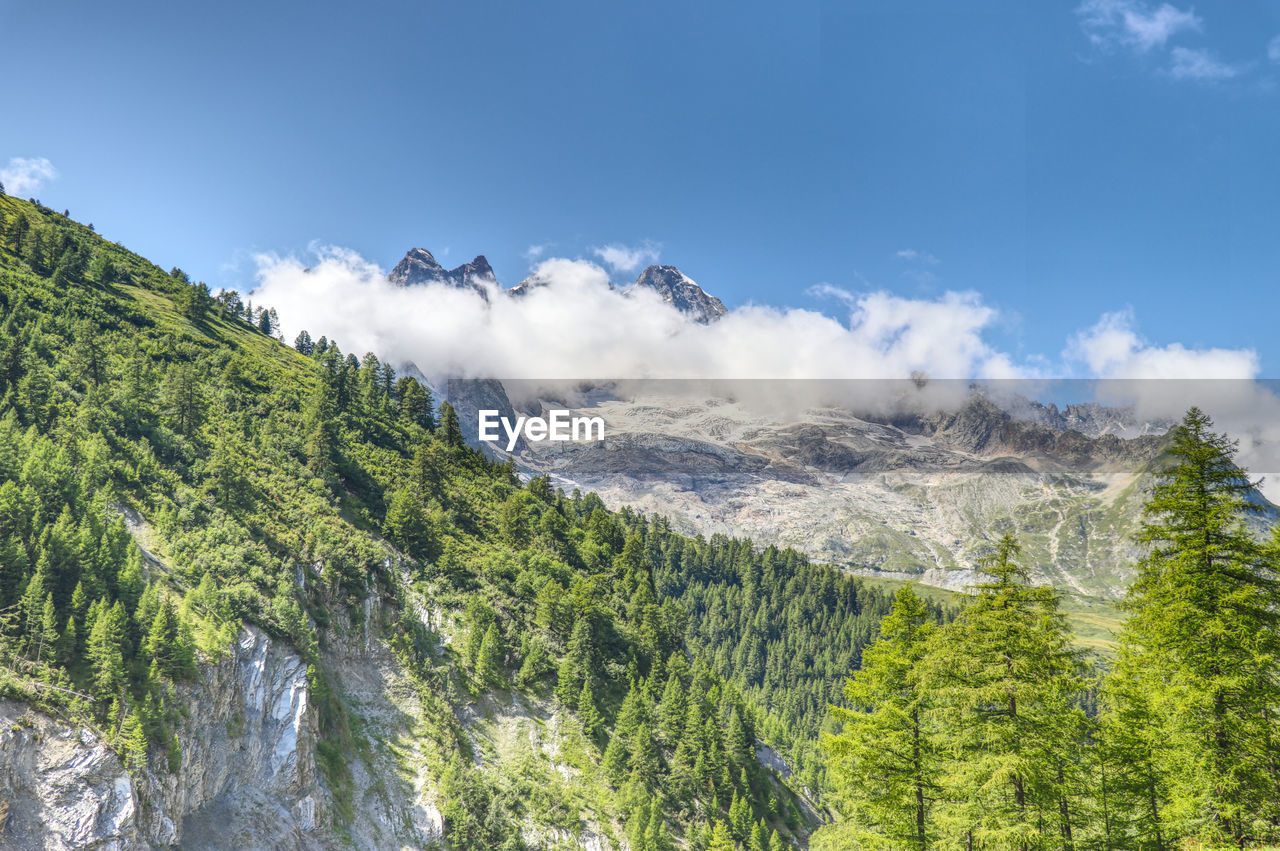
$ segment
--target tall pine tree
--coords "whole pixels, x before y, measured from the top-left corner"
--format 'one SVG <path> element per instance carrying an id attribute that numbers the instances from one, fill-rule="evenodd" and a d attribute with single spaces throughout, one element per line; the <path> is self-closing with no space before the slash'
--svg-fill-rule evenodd
<path id="1" fill-rule="evenodd" d="M 1280 837 L 1280 744 L 1274 740 L 1276 710 L 1280 703 L 1280 634 L 1276 633 L 1280 594 L 1274 571 L 1280 544 L 1261 545 L 1245 521 L 1258 510 L 1247 473 L 1234 462 L 1235 442 L 1212 431 L 1212 419 L 1194 406 L 1171 433 L 1170 466 L 1161 472 L 1145 507 L 1145 522 L 1138 540 L 1148 546 L 1124 605 L 1128 611 L 1111 695 L 1113 711 L 1142 719 L 1134 750 L 1149 757 L 1155 774 L 1164 779 L 1163 787 L 1131 801 L 1131 809 L 1147 810 L 1151 833 L 1163 827 L 1162 840 L 1178 839 L 1239 846 Z"/>
<path id="2" fill-rule="evenodd" d="M 844 829 L 861 845 L 923 850 L 931 846 L 935 832 L 931 810 L 938 793 L 939 758 L 936 737 L 927 722 L 928 694 L 922 682 L 922 662 L 936 626 L 922 599 L 908 586 L 897 592 L 892 612 L 882 620 L 880 640 L 864 650 L 861 669 L 845 684 L 845 697 L 852 708 L 832 707 L 832 715 L 844 725 L 841 733 L 824 741 L 830 756 L 830 776 L 848 810 L 852 824 Z"/>
<path id="3" fill-rule="evenodd" d="M 943 798 L 937 807 L 942 838 L 950 845 L 1021 850 L 1041 847 L 1046 838 L 1060 835 L 1069 848 L 1077 821 L 1072 806 L 1074 764 L 1084 733 L 1084 714 L 1072 705 L 1083 689 L 1078 659 L 1054 589 L 1029 585 L 1029 572 L 1018 563 L 1021 550 L 1014 537 L 1006 534 L 999 540 L 995 552 L 979 563 L 983 580 L 974 599 L 952 623 L 941 629 L 927 660 L 926 688 L 934 693 L 945 755 L 941 774 Z"/>

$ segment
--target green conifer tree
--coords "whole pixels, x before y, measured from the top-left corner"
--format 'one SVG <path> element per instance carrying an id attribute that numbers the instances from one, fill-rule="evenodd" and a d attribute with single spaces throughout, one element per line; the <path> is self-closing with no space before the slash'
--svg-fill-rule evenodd
<path id="1" fill-rule="evenodd" d="M 652 787 L 659 774 L 661 767 L 661 757 L 648 724 L 642 722 L 634 730 L 630 738 L 630 756 L 628 764 L 631 778 Z"/>
<path id="2" fill-rule="evenodd" d="M 43 557 L 39 560 L 36 571 L 29 580 L 20 601 L 20 621 L 24 638 L 23 648 L 27 655 L 34 657 L 44 621 L 44 603 L 50 592 L 48 576 L 47 559 Z"/>
<path id="3" fill-rule="evenodd" d="M 564 705 L 574 708 L 584 680 L 594 677 L 595 655 L 591 624 L 588 617 L 580 617 L 575 624 L 571 638 L 560 668 L 556 692 L 557 696 Z"/>
<path id="4" fill-rule="evenodd" d="M 542 640 L 536 637 L 529 641 L 527 651 L 523 656 L 521 666 L 516 676 L 516 684 L 522 688 L 529 688 L 548 670 L 548 655 Z"/>
<path id="5" fill-rule="evenodd" d="M 190 648 L 184 646 L 177 609 L 170 597 L 166 596 L 161 601 L 150 624 L 144 643 L 144 650 L 150 656 L 158 674 L 169 679 L 177 679 L 190 672 L 193 665 L 193 658 Z"/>
<path id="6" fill-rule="evenodd" d="M 390 539 L 410 555 L 419 559 L 430 559 L 436 555 L 437 549 L 435 535 L 425 511 L 420 497 L 407 487 L 403 487 L 396 491 L 387 512 L 384 524 L 384 530 Z"/>
<path id="7" fill-rule="evenodd" d="M 56 660 L 57 650 L 60 640 L 56 610 L 51 592 L 46 597 L 43 605 L 38 633 L 31 638 L 34 648 L 33 659 L 38 662 L 48 659 Z"/>
<path id="8" fill-rule="evenodd" d="M 763 819 L 760 819 L 752 828 L 748 847 L 749 851 L 770 851 L 771 846 L 770 844 L 768 830 Z"/>
<path id="9" fill-rule="evenodd" d="M 119 738 L 123 759 L 127 768 L 135 774 L 143 771 L 147 768 L 148 760 L 147 750 L 148 744 L 143 725 L 137 714 L 131 712 L 124 719 L 120 727 Z"/>
<path id="10" fill-rule="evenodd" d="M 940 831 L 945 842 L 1028 851 L 1052 835 L 1070 841 L 1075 824 L 1069 801 L 1071 790 L 1064 776 L 1067 764 L 1083 742 L 1084 714 L 1072 705 L 1084 688 L 1077 655 L 1054 589 L 1029 585 L 1029 572 L 1017 562 L 1021 549 L 1012 535 L 1002 536 L 994 552 L 979 563 L 983 580 L 973 601 L 939 635 L 924 663 L 928 669 L 925 687 L 936 696 L 943 746 L 949 757 L 943 767 L 943 799 L 937 806 Z"/>
<path id="11" fill-rule="evenodd" d="M 754 749 L 752 741 L 752 737 L 736 705 L 731 711 L 728 726 L 725 737 L 726 752 L 732 768 L 740 768 L 754 764 Z"/>
<path id="12" fill-rule="evenodd" d="M 722 821 L 716 820 L 710 834 L 709 840 L 707 846 L 707 851 L 735 851 L 736 845 L 730 835 L 727 825 Z"/>
<path id="13" fill-rule="evenodd" d="M 853 824 L 870 836 L 864 836 L 863 842 L 877 841 L 920 851 L 933 845 L 936 831 L 931 810 L 938 795 L 939 756 L 936 735 L 928 723 L 929 695 L 923 683 L 923 664 L 935 627 L 924 601 L 908 586 L 897 592 L 892 612 L 881 621 L 879 639 L 863 651 L 861 669 L 845 683 L 845 697 L 852 708 L 832 707 L 832 716 L 844 725 L 841 733 L 823 740 L 830 759 L 829 775 Z"/>
<path id="14" fill-rule="evenodd" d="M 729 810 L 729 826 L 734 837 L 742 842 L 750 838 L 752 823 L 752 813 L 749 801 L 735 789 L 733 793 Z"/>
<path id="15" fill-rule="evenodd" d="M 78 641 L 76 623 L 74 617 L 69 615 L 62 631 L 58 647 L 57 656 L 58 664 L 65 669 L 70 670 L 77 660 L 78 648 Z"/>
<path id="16" fill-rule="evenodd" d="M 584 679 L 583 686 L 577 701 L 577 711 L 585 734 L 590 738 L 594 738 L 600 729 L 603 721 L 596 706 L 595 696 L 591 686 L 590 679 Z"/>
<path id="17" fill-rule="evenodd" d="M 453 407 L 447 401 L 441 403 L 438 430 L 447 446 L 459 450 L 465 446 L 465 442 L 458 417 Z"/>
<path id="18" fill-rule="evenodd" d="M 615 732 L 611 735 L 602 758 L 602 765 L 607 775 L 616 783 L 625 778 L 630 756 L 627 739 Z"/>
<path id="19" fill-rule="evenodd" d="M 480 646 L 476 666 L 477 676 L 483 684 L 493 686 L 499 686 L 505 683 L 504 668 L 505 645 L 495 623 L 491 623 L 485 633 Z"/>
<path id="20" fill-rule="evenodd" d="M 1235 442 L 1212 431 L 1212 419 L 1194 406 L 1171 432 L 1170 465 L 1161 472 L 1144 510 L 1145 522 L 1138 540 L 1147 547 L 1124 605 L 1128 612 L 1114 677 L 1120 680 L 1108 689 L 1112 711 L 1148 722 L 1133 744 L 1138 755 L 1147 755 L 1163 786 L 1130 802 L 1130 810 L 1148 811 L 1148 830 L 1163 828 L 1161 840 L 1244 845 L 1280 839 L 1280 742 L 1275 735 L 1277 709 L 1280 705 L 1280 592 L 1274 567 L 1280 560 L 1280 536 L 1261 546 L 1245 522 L 1258 511 L 1249 475 L 1234 462 Z"/>
<path id="21" fill-rule="evenodd" d="M 687 711 L 686 694 L 679 676 L 669 676 L 656 712 L 657 732 L 664 744 L 670 747 L 676 747 L 679 742 Z"/>
<path id="22" fill-rule="evenodd" d="M 97 607 L 96 616 L 92 618 L 86 651 L 92 668 L 94 693 L 100 700 L 109 701 L 118 697 L 125 683 L 126 673 L 122 649 L 124 638 L 124 611 L 119 601 L 109 606 L 104 599 Z"/>
<path id="23" fill-rule="evenodd" d="M 648 819 L 648 826 L 645 837 L 645 843 L 648 851 L 674 851 L 674 845 L 659 800 L 655 797 L 650 803 Z"/>

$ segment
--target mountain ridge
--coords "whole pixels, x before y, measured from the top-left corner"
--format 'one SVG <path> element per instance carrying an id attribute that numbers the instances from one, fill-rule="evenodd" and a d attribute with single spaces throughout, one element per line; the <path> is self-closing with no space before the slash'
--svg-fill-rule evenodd
<path id="1" fill-rule="evenodd" d="M 1138 551 L 1132 537 L 1141 523 L 1140 497 L 1154 475 L 1168 438 L 1158 432 L 1121 437 L 1132 411 L 1090 405 L 1041 422 L 1020 418 L 1001 405 L 1034 410 L 1032 403 L 989 396 L 976 388 L 956 407 L 929 412 L 863 413 L 823 406 L 777 418 L 761 408 L 733 400 L 732 381 L 715 391 L 675 382 L 651 382 L 635 396 L 599 391 L 573 402 L 561 398 L 522 403 L 521 413 L 543 415 L 554 406 L 606 419 L 604 444 L 525 444 L 512 457 L 529 475 L 549 475 L 564 486 L 595 490 L 612 506 L 665 513 L 685 534 L 725 534 L 800 549 L 813 558 L 866 575 L 910 579 L 959 591 L 975 580 L 975 563 L 1001 530 L 1016 529 L 1022 535 L 1038 581 L 1054 584 L 1068 593 L 1115 600 L 1125 591 Z M 498 388 L 488 384 L 484 398 L 506 410 L 512 407 Z M 462 412 L 469 408 L 465 392 L 456 399 Z M 1277 510 L 1267 502 L 1265 516 L 1275 520 Z M 528 398 L 528 391 L 516 381 L 518 396 Z"/>
<path id="2" fill-rule="evenodd" d="M 473 290 L 487 300 L 489 287 L 497 286 L 496 275 L 484 255 L 477 255 L 473 260 L 449 270 L 445 269 L 428 249 L 413 248 L 400 260 L 388 275 L 388 280 L 397 286 L 408 287 L 418 286 L 436 282 L 444 283 L 457 288 Z"/>
<path id="3" fill-rule="evenodd" d="M 388 280 L 398 286 L 410 287 L 440 282 L 456 288 L 472 290 L 488 301 L 490 290 L 495 289 L 510 297 L 523 298 L 535 290 L 549 285 L 551 281 L 535 271 L 509 289 L 503 289 L 485 256 L 479 255 L 471 261 L 447 271 L 428 249 L 412 248 L 396 265 L 388 275 Z M 621 289 L 624 294 L 643 289 L 655 292 L 662 301 L 699 324 L 709 324 L 727 315 L 728 310 L 720 299 L 710 294 L 676 267 L 671 265 L 650 265 L 643 270 L 633 282 Z"/>

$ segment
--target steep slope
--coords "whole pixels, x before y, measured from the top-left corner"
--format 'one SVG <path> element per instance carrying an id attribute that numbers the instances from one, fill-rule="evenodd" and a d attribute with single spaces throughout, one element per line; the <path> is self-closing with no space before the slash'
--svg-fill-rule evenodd
<path id="1" fill-rule="evenodd" d="M 814 726 L 813 715 L 861 646 L 850 640 L 813 675 L 806 664 L 748 675 L 706 638 L 708 593 L 761 595 L 760 574 L 815 589 L 813 605 L 863 619 L 865 641 L 883 600 L 790 552 L 785 573 L 745 542 L 714 544 L 683 538 L 632 512 L 610 513 L 594 496 L 564 496 L 540 478 L 526 483 L 465 446 L 456 413 L 372 355 L 345 355 L 329 340 L 302 354 L 259 332 L 233 293 L 215 298 L 177 269 L 166 272 L 46 207 L 0 196 L 0 692 L 7 731 L 0 743 L 6 800 L 25 802 L 0 814 L 0 842 L 70 846 L 88 839 L 116 847 L 453 847 L 701 847 L 714 821 L 728 821 L 738 836 L 760 820 L 783 841 L 801 843 L 821 817 L 821 791 L 770 754 L 790 754 Z M 787 677 L 804 684 L 805 720 L 789 724 L 777 691 Z M 816 632 L 795 635 L 820 649 Z"/>

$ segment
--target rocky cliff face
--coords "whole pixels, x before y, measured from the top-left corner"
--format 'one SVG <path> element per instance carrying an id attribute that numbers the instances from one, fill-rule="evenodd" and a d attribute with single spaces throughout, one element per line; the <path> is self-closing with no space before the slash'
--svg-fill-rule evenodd
<path id="1" fill-rule="evenodd" d="M 131 779 L 115 755 L 88 730 L 70 728 L 17 702 L 0 700 L 0 847 L 13 848 L 73 849 L 82 848 L 120 849 L 148 847 L 139 838 L 138 799 Z"/>
<path id="2" fill-rule="evenodd" d="M 1141 419 L 1132 406 L 1110 407 L 1093 402 L 1065 405 L 1060 409 L 1056 403 L 1051 402 L 1047 404 L 1020 397 L 1004 401 L 1002 407 L 1015 417 L 1059 431 L 1072 430 L 1091 438 L 1112 435 L 1123 438 L 1164 434 L 1176 423 L 1170 419 Z"/>
<path id="3" fill-rule="evenodd" d="M 184 847 L 244 847 L 307 848 L 318 844 L 312 835 L 327 818 L 329 793 L 318 780 L 315 763 L 316 719 L 312 710 L 305 663 L 290 648 L 280 645 L 256 628 L 246 627 L 230 654 L 202 671 L 201 681 L 181 695 L 192 712 L 177 732 L 182 751 L 182 767 L 172 775 L 159 768 L 148 771 L 143 786 L 142 828 L 145 837 L 160 847 L 181 841 Z"/>
<path id="4" fill-rule="evenodd" d="M 310 704 L 305 665 L 293 651 L 277 644 L 257 628 L 246 627 L 231 650 L 220 661 L 202 666 L 198 682 L 179 688 L 178 699 L 188 715 L 177 731 L 183 755 L 177 772 L 166 771 L 163 754 L 152 751 L 153 767 L 134 778 L 93 730 L 69 727 L 56 719 L 13 702 L 0 702 L 0 796 L 9 805 L 0 829 L 2 847 L 58 849 L 70 848 L 145 849 L 170 847 L 303 849 L 323 846 L 318 830 L 327 822 L 331 796 L 318 779 L 314 759 L 315 723 Z"/>
<path id="5" fill-rule="evenodd" d="M 180 768 L 169 773 L 162 753 L 153 748 L 150 769 L 132 776 L 100 736 L 13 701 L 0 700 L 0 849 L 139 851 L 176 847 L 188 849 L 363 849 L 445 848 L 444 797 L 436 777 L 442 760 L 449 758 L 420 726 L 428 713 L 419 686 L 407 675 L 382 637 L 397 624 L 395 609 L 373 590 L 350 616 L 335 611 L 322 654 L 330 685 L 344 705 L 359 740 L 354 753 L 340 754 L 347 775 L 335 789 L 318 768 L 319 720 L 302 657 L 256 628 L 246 626 L 223 658 L 202 663 L 197 681 L 180 687 L 175 698 L 186 717 L 177 730 L 182 753 Z M 575 728 L 554 704 L 506 694 L 478 696 L 472 703 L 455 707 L 456 719 L 470 743 L 475 766 L 499 778 L 536 777 L 538 785 L 559 784 L 573 800 L 594 801 L 601 790 L 562 755 Z M 594 805 L 582 803 L 577 828 L 529 819 L 519 827 L 529 845 L 613 851 L 623 847 L 622 827 Z M 449 616 L 409 589 L 406 596 L 415 617 L 437 638 L 437 654 L 454 638 Z"/>

